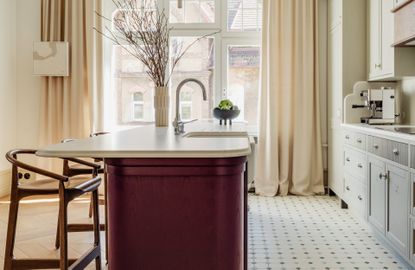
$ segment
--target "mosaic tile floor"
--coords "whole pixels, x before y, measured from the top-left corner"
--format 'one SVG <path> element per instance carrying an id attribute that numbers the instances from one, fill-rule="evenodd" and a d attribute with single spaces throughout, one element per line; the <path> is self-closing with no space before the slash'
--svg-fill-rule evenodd
<path id="1" fill-rule="evenodd" d="M 348 210 L 340 209 L 338 202 L 335 198 L 326 196 L 314 197 L 297 197 L 291 196 L 285 197 L 265 198 L 250 195 L 249 236 L 249 270 L 270 269 L 362 269 L 408 269 L 405 265 L 385 248 L 370 232 L 366 225 L 350 214 Z"/>

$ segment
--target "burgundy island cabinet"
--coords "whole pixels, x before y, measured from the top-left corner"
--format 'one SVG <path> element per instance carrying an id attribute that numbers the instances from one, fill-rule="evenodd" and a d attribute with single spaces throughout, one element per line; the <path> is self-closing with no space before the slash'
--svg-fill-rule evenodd
<path id="1" fill-rule="evenodd" d="M 206 122 L 188 126 L 189 132 L 183 135 L 175 135 L 171 128 L 140 127 L 92 138 L 76 140 L 62 144 L 52 145 L 39 150 L 37 155 L 49 157 L 85 157 L 104 158 L 107 176 L 107 181 L 109 253 L 108 266 L 110 270 L 140 269 L 145 270 L 180 270 L 246 270 L 247 246 L 247 213 L 246 162 L 251 150 L 248 137 L 242 126 L 225 127 Z"/>

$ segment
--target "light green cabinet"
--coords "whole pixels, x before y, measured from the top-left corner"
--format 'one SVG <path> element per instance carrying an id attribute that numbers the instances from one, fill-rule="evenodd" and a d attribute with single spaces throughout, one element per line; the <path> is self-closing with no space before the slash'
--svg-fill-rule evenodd
<path id="1" fill-rule="evenodd" d="M 393 47 L 394 39 L 394 14 L 392 13 L 396 0 L 369 0 L 368 16 L 369 30 L 369 50 L 368 77 L 370 81 L 383 80 L 392 80 L 399 79 L 410 76 L 415 76 L 415 61 L 413 61 L 415 54 L 415 48 L 401 48 Z"/>
<path id="2" fill-rule="evenodd" d="M 408 221 L 410 201 L 410 186 L 409 171 L 387 163 L 387 182 L 386 180 L 387 188 L 387 213 L 386 236 L 398 251 L 404 256 L 406 256 L 408 251 L 408 233 L 409 235 Z"/>
<path id="3" fill-rule="evenodd" d="M 386 167 L 385 163 L 381 160 L 373 157 L 369 157 L 368 161 L 369 171 L 369 208 L 368 219 L 371 224 L 381 233 L 385 233 L 386 215 L 386 177 L 387 177 L 385 173 Z"/>
<path id="4" fill-rule="evenodd" d="M 403 256 L 407 256 L 409 248 L 408 241 L 409 233 L 408 222 L 410 199 L 410 185 L 409 172 L 399 167 L 375 157 L 370 156 L 368 160 L 369 168 L 369 221 L 380 233 L 384 234 L 397 251 Z"/>

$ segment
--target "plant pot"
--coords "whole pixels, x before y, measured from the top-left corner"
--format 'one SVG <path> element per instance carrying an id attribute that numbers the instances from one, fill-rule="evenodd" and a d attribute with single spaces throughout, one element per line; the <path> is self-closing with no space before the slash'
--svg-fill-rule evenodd
<path id="1" fill-rule="evenodd" d="M 156 127 L 167 127 L 169 124 L 169 96 L 168 87 L 155 87 L 154 105 L 155 111 L 155 123 Z"/>
<path id="2" fill-rule="evenodd" d="M 216 108 L 213 110 L 213 114 L 215 118 L 219 119 L 220 123 L 221 126 L 224 121 L 225 126 L 226 125 L 229 120 L 229 124 L 232 125 L 232 120 L 238 117 L 240 113 L 240 110 L 222 110 L 218 108 Z"/>

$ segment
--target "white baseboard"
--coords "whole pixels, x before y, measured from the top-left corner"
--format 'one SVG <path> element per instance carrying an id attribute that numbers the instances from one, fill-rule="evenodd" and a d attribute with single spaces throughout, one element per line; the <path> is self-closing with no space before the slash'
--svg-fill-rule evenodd
<path id="1" fill-rule="evenodd" d="M 2 197 L 10 194 L 11 175 L 11 170 L 2 170 L 4 171 L 0 171 L 0 197 Z"/>

